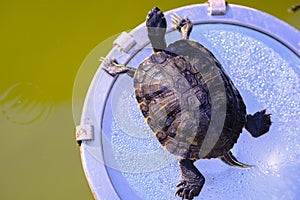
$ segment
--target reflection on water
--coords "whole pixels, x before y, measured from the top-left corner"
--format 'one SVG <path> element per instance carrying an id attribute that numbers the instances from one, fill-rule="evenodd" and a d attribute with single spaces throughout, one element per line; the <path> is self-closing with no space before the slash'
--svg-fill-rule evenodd
<path id="1" fill-rule="evenodd" d="M 0 121 L 4 120 L 8 121 L 12 123 L 21 124 L 30 124 L 35 122 L 39 120 L 45 119 L 51 112 L 53 105 L 49 97 L 45 95 L 41 89 L 37 85 L 30 83 L 16 83 L 8 88 L 4 93 L 0 95 Z"/>

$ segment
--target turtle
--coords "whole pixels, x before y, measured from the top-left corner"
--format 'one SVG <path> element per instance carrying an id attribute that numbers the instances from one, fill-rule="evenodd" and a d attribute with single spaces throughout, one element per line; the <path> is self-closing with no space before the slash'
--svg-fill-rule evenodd
<path id="1" fill-rule="evenodd" d="M 262 136 L 269 131 L 271 124 L 271 115 L 266 113 L 265 109 L 252 114 L 247 114 L 245 104 L 241 95 L 236 87 L 212 52 L 198 42 L 189 38 L 194 24 L 186 16 L 182 18 L 176 14 L 172 16 L 173 27 L 180 32 L 181 38 L 167 46 L 165 38 L 167 23 L 164 14 L 157 6 L 148 12 L 146 20 L 147 35 L 152 47 L 152 54 L 143 60 L 137 68 L 119 64 L 115 59 L 111 58 L 103 62 L 103 69 L 111 75 L 126 74 L 133 78 L 134 86 L 134 94 L 139 108 L 147 123 L 165 150 L 179 158 L 179 166 L 181 170 L 181 176 L 180 181 L 176 186 L 175 194 L 182 198 L 190 200 L 199 195 L 205 182 L 205 178 L 195 166 L 194 162 L 200 159 L 218 158 L 225 163 L 231 166 L 246 168 L 253 167 L 237 160 L 231 151 L 238 139 L 244 127 L 254 137 Z"/>

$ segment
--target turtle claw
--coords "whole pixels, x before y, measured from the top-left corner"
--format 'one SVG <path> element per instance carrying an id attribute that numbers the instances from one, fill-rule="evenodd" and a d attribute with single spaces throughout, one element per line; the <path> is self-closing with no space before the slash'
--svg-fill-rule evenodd
<path id="1" fill-rule="evenodd" d="M 105 58 L 101 57 L 100 60 L 101 62 L 102 60 L 102 69 L 104 70 L 112 76 L 115 76 L 119 74 L 126 73 L 131 77 L 133 77 L 135 72 L 135 69 L 131 67 L 125 66 L 118 63 L 116 59 L 112 58 Z"/>
<path id="2" fill-rule="evenodd" d="M 176 196 L 177 195 L 183 199 L 187 199 L 192 200 L 194 197 L 199 195 L 205 181 L 204 177 L 194 165 L 192 160 L 187 159 L 183 159 L 179 161 L 179 165 L 181 169 L 182 172 L 181 177 L 181 181 L 176 185 L 177 189 L 175 195 Z"/>
<path id="3" fill-rule="evenodd" d="M 187 17 L 183 18 L 181 17 L 176 13 L 173 15 L 171 15 L 171 20 L 173 24 L 172 27 L 175 29 L 181 30 L 181 28 L 182 28 L 187 24 L 191 24 L 191 22 Z"/>
<path id="4" fill-rule="evenodd" d="M 195 197 L 199 195 L 203 185 L 204 184 L 190 183 L 184 180 L 181 181 L 176 185 L 177 189 L 175 195 L 175 196 L 177 195 L 182 198 L 182 200 L 186 199 L 191 200 Z"/>
<path id="5" fill-rule="evenodd" d="M 182 36 L 184 39 L 188 39 L 190 34 L 192 30 L 193 25 L 191 21 L 186 17 L 183 18 L 181 17 L 176 13 L 173 15 L 171 15 L 171 19 L 173 24 L 172 27 L 175 29 L 179 30 L 182 35 Z"/>
<path id="6" fill-rule="evenodd" d="M 245 127 L 250 133 L 253 137 L 258 137 L 268 132 L 272 123 L 271 118 L 271 114 L 266 114 L 266 110 L 264 108 L 264 110 L 257 112 L 253 115 L 247 115 L 247 118 Z"/>
<path id="7" fill-rule="evenodd" d="M 123 70 L 122 67 L 120 67 L 117 61 L 115 60 L 117 59 L 111 58 L 107 58 L 101 57 L 100 60 L 102 63 L 102 69 L 104 70 L 112 76 L 116 76 L 118 74 Z"/>
<path id="8" fill-rule="evenodd" d="M 180 27 L 179 28 L 181 21 L 182 23 L 183 18 L 182 20 L 182 16 L 181 18 L 177 13 L 174 13 L 174 15 L 171 15 L 171 20 L 173 24 L 172 25 L 173 28 L 175 29 L 179 29 Z"/>

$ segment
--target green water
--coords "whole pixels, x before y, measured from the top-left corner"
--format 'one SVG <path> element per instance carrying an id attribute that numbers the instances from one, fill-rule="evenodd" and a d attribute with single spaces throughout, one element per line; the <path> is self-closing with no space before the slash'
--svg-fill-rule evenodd
<path id="1" fill-rule="evenodd" d="M 172 1 L 166 0 L 141 2 L 136 0 L 124 1 L 110 1 L 90 0 L 86 1 L 70 0 L 61 1 L 55 0 L 36 0 L 20 1 L 0 1 L 0 42 L 1 46 L 0 89 L 0 132 L 1 136 L 0 157 L 0 199 L 6 200 L 25 199 L 93 199 L 82 170 L 79 154 L 79 148 L 76 146 L 74 124 L 72 112 L 72 92 L 75 78 L 81 64 L 94 47 L 108 38 L 125 30 L 131 29 L 143 22 L 146 14 L 155 4 L 163 10 L 168 10 L 185 5 L 205 2 L 203 1 Z M 274 2 L 270 0 L 262 1 L 233 0 L 227 2 L 252 7 L 269 13 L 300 29 L 300 13 L 288 13 L 287 9 L 292 5 L 299 2 L 295 0 Z M 103 49 L 104 55 L 107 50 Z"/>

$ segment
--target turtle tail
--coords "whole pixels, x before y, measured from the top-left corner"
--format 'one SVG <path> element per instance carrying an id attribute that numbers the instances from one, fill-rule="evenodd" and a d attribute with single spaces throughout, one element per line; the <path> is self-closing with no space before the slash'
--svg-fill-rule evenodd
<path id="1" fill-rule="evenodd" d="M 248 114 L 246 118 L 246 123 L 245 127 L 247 131 L 249 131 L 252 136 L 254 137 L 258 137 L 268 132 L 272 123 L 271 120 L 271 114 L 266 114 L 266 110 L 264 108 L 264 110 L 257 112 L 253 115 Z"/>
<path id="2" fill-rule="evenodd" d="M 218 158 L 222 159 L 220 160 L 227 164 L 231 166 L 243 168 L 249 168 L 253 167 L 253 165 L 249 165 L 239 162 L 232 153 L 231 151 L 228 152 Z"/>

